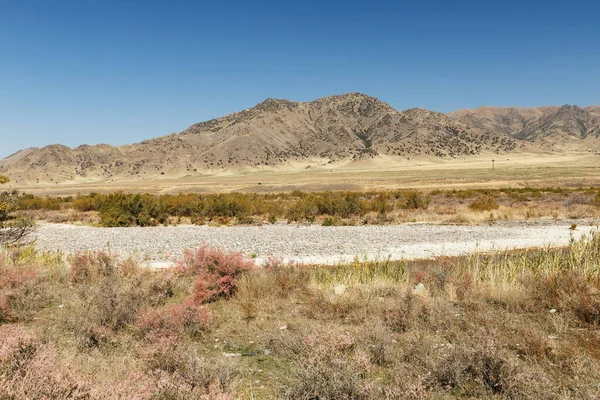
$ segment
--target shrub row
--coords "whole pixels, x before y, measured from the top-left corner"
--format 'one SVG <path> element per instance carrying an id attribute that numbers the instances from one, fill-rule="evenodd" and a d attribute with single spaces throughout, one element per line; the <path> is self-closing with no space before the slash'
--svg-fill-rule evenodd
<path id="1" fill-rule="evenodd" d="M 525 202 L 545 196 L 561 197 L 580 196 L 584 203 L 600 207 L 600 192 L 597 188 L 581 189 L 549 188 L 503 188 L 496 189 L 436 190 L 425 193 L 415 190 L 407 190 L 380 192 L 325 192 L 309 193 L 297 191 L 289 193 L 265 194 L 232 193 L 224 194 L 190 194 L 168 195 L 133 194 L 120 192 L 109 194 L 92 193 L 84 196 L 57 198 L 43 198 L 30 195 L 19 196 L 19 208 L 29 210 L 42 209 L 53 210 L 70 208 L 82 212 L 95 211 L 99 213 L 102 226 L 152 226 L 166 223 L 170 217 L 181 218 L 190 218 L 192 222 L 200 224 L 207 221 L 235 219 L 239 223 L 251 223 L 254 216 L 267 219 L 272 223 L 282 219 L 296 222 L 311 221 L 323 216 L 329 225 L 341 219 L 360 218 L 373 211 L 381 215 L 400 210 L 428 209 L 432 198 L 443 203 L 445 198 L 462 200 L 471 199 L 470 208 L 476 211 L 490 211 L 498 208 L 497 198 L 502 196 L 516 202 Z"/>
<path id="2" fill-rule="evenodd" d="M 379 193 L 337 192 L 305 193 L 296 191 L 288 194 L 245 194 L 241 193 L 219 194 L 191 194 L 169 195 L 132 194 L 120 192 L 106 195 L 94 193 L 74 198 L 41 198 L 30 195 L 20 196 L 20 208 L 29 210 L 42 209 L 53 210 L 71 208 L 82 212 L 95 211 L 99 212 L 102 225 L 119 227 L 128 226 L 153 226 L 165 223 L 169 217 L 190 217 L 194 223 L 202 223 L 208 220 L 235 218 L 239 222 L 244 223 L 251 222 L 251 217 L 258 216 L 268 218 L 272 223 L 282 218 L 291 221 L 311 221 L 320 216 L 330 216 L 340 218 L 360 217 L 369 212 L 384 213 L 400 209 L 426 209 L 429 203 L 428 197 L 417 191 L 404 191 Z"/>

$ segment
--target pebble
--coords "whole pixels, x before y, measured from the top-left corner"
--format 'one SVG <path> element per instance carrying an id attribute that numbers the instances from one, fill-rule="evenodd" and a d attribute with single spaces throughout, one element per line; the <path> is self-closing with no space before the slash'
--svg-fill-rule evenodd
<path id="1" fill-rule="evenodd" d="M 344 294 L 346 290 L 346 286 L 342 284 L 343 285 L 338 285 L 334 287 L 334 292 L 336 295 L 340 295 Z"/>
<path id="2" fill-rule="evenodd" d="M 526 223 L 508 222 L 491 225 L 467 226 L 424 224 L 349 226 L 326 227 L 317 225 L 301 226 L 281 224 L 256 226 L 231 226 L 217 227 L 184 225 L 176 226 L 109 228 L 41 223 L 35 234 L 36 245 L 39 249 L 67 253 L 90 250 L 106 250 L 123 257 L 131 256 L 147 260 L 155 267 L 166 267 L 181 259 L 185 250 L 198 248 L 204 244 L 219 247 L 228 251 L 243 252 L 249 259 L 253 253 L 257 255 L 255 261 L 260 264 L 270 255 L 288 261 L 322 264 L 335 264 L 341 261 L 352 261 L 356 256 L 372 260 L 424 258 L 445 255 L 460 255 L 479 250 L 495 250 L 517 248 L 568 245 L 571 235 L 576 239 L 595 229 L 578 220 L 579 231 L 573 232 L 566 229 L 572 221 L 554 222 L 531 221 Z"/>
<path id="3" fill-rule="evenodd" d="M 425 287 L 423 283 L 420 283 L 415 287 L 414 292 L 418 294 L 423 293 L 425 291 Z"/>

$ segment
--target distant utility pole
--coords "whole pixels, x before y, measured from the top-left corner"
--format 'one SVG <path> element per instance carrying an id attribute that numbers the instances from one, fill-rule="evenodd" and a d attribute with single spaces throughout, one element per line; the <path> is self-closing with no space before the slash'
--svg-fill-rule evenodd
<path id="1" fill-rule="evenodd" d="M 492 159 L 492 170 L 495 170 L 495 159 Z"/>

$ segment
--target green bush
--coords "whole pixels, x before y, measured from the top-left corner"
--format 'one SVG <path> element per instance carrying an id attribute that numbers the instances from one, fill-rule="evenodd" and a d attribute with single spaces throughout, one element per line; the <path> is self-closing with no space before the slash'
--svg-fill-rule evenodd
<path id="1" fill-rule="evenodd" d="M 322 226 L 333 226 L 335 225 L 335 221 L 334 218 L 330 217 L 326 217 L 322 222 Z"/>
<path id="2" fill-rule="evenodd" d="M 168 216 L 166 207 L 160 198 L 151 195 L 127 194 L 119 192 L 120 193 L 110 194 L 102 199 L 100 205 L 100 216 L 102 225 L 108 227 L 150 226 L 154 226 L 160 224 L 164 224 Z"/>
<path id="3" fill-rule="evenodd" d="M 405 201 L 402 208 L 407 209 L 427 209 L 429 205 L 430 199 L 426 196 L 424 196 L 421 192 L 417 191 L 410 191 L 405 194 Z"/>
<path id="4" fill-rule="evenodd" d="M 61 198 L 43 197 L 39 197 L 29 194 L 24 194 L 17 199 L 18 208 L 22 210 L 38 210 L 42 209 L 49 210 L 60 210 L 65 201 Z"/>
<path id="5" fill-rule="evenodd" d="M 101 198 L 97 193 L 92 193 L 87 196 L 80 196 L 74 199 L 71 205 L 75 210 L 83 212 L 94 211 L 99 211 L 101 203 Z"/>

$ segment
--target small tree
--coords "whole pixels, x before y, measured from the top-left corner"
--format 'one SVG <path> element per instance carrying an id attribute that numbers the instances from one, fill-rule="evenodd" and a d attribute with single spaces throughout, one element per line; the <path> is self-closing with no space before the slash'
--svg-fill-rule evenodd
<path id="1" fill-rule="evenodd" d="M 17 192 L 4 191 L 0 193 L 0 245 L 13 244 L 21 241 L 33 232 L 34 228 L 34 223 L 33 219 L 25 215 L 16 213 L 17 205 Z M 10 181 L 7 177 L 0 175 L 0 185 L 4 185 Z"/>

